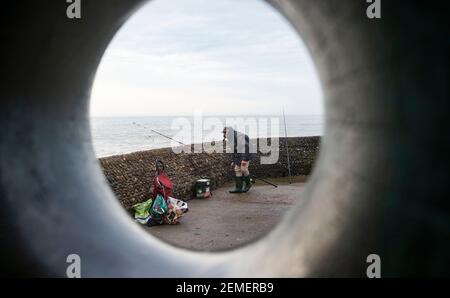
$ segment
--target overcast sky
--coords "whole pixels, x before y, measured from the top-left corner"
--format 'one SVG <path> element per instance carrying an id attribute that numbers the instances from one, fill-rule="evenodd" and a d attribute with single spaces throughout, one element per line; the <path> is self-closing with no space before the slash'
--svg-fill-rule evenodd
<path id="1" fill-rule="evenodd" d="M 229 115 L 280 114 L 283 106 L 287 114 L 323 114 L 322 96 L 318 78 L 309 54 L 302 42 L 288 23 L 272 8 L 261 0 L 154 0 L 144 6 L 126 22 L 113 40 L 104 56 L 97 73 L 91 99 L 91 116 L 192 115 L 196 109 L 207 115 Z"/>

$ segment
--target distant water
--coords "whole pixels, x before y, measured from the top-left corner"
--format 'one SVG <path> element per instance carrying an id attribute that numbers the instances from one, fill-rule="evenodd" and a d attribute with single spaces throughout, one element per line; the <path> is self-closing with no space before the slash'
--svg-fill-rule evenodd
<path id="1" fill-rule="evenodd" d="M 196 143 L 202 140 L 206 142 L 206 139 L 201 139 L 201 135 L 208 135 L 210 139 L 222 140 L 221 126 L 226 124 L 227 116 L 207 117 L 203 117 L 203 122 L 199 122 L 192 117 L 171 117 L 153 116 L 151 117 L 95 117 L 91 118 L 91 126 L 94 148 L 97 157 L 102 157 L 139 151 L 174 146 L 174 142 L 152 131 L 151 129 L 165 135 L 175 138 L 185 144 Z M 323 133 L 323 116 L 313 115 L 286 115 L 287 133 L 288 137 L 307 136 L 321 136 Z M 240 116 L 231 118 L 233 119 L 240 118 L 249 122 L 254 121 L 259 124 L 258 129 L 266 128 L 267 132 L 261 132 L 256 135 L 248 133 L 251 138 L 262 137 L 277 137 L 285 135 L 283 118 L 279 116 Z M 176 123 L 184 122 L 183 129 L 177 128 Z M 202 124 L 206 126 L 209 122 L 209 129 L 201 130 Z M 215 130 L 213 125 L 216 125 Z"/>

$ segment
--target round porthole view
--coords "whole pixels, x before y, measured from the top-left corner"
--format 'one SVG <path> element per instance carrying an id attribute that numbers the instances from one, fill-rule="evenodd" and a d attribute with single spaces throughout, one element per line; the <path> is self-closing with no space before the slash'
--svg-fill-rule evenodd
<path id="1" fill-rule="evenodd" d="M 176 246 L 197 250 L 215 251 L 235 248 L 263 236 L 275 226 L 291 206 L 302 202 L 302 193 L 318 154 L 323 127 L 323 108 L 320 84 L 309 54 L 299 37 L 284 17 L 266 3 L 256 0 L 239 2 L 226 0 L 214 1 L 195 0 L 171 1 L 155 0 L 145 5 L 127 21 L 112 41 L 105 53 L 97 73 L 91 97 L 91 124 L 94 147 L 107 180 L 119 201 L 133 219 L 149 233 Z"/>
<path id="2" fill-rule="evenodd" d="M 442 42 L 450 29 L 447 6 L 440 2 L 409 1 L 199 0 L 106 0 L 26 1 L 2 2 L 2 59 L 0 164 L 1 276 L 86 278 L 93 277 L 157 277 L 154 287 L 148 279 L 142 280 L 144 293 L 213 295 L 219 293 L 263 293 L 281 296 L 310 282 L 291 277 L 446 277 L 450 261 L 448 184 L 448 110 L 448 47 Z M 317 287 L 317 281 L 311 281 L 315 292 L 326 289 L 336 292 L 339 282 L 330 287 Z M 134 290 L 114 281 L 111 288 Z M 402 287 L 416 292 L 417 278 L 412 286 Z M 261 278 L 289 277 L 286 281 Z"/>

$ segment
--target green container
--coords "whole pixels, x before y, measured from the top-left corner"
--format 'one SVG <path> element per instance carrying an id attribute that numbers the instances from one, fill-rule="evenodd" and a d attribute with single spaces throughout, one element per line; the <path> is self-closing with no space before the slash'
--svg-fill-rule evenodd
<path id="1" fill-rule="evenodd" d="M 211 196 L 210 183 L 210 179 L 200 179 L 196 181 L 195 188 L 195 197 L 204 199 L 212 197 Z"/>

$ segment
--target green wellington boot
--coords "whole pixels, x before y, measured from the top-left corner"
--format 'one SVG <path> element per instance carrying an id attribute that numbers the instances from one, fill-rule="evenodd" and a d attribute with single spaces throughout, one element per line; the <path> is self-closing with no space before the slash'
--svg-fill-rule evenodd
<path id="1" fill-rule="evenodd" d="M 233 190 L 228 191 L 231 193 L 241 193 L 244 191 L 242 190 L 243 184 L 243 177 L 235 177 L 235 189 Z"/>
<path id="2" fill-rule="evenodd" d="M 243 187 L 243 192 L 245 193 L 249 191 L 252 186 L 252 184 L 250 176 L 251 175 L 243 177 L 244 186 Z"/>

